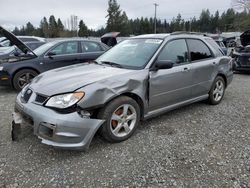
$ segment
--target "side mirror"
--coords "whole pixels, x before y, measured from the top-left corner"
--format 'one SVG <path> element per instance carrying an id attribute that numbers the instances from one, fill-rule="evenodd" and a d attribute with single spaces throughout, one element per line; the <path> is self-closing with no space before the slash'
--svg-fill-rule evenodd
<path id="1" fill-rule="evenodd" d="M 48 52 L 47 55 L 49 58 L 54 58 L 52 57 L 56 55 L 56 54 L 52 52 Z"/>
<path id="2" fill-rule="evenodd" d="M 170 60 L 160 60 L 156 62 L 154 66 L 153 70 L 156 70 L 154 71 L 161 69 L 170 69 L 174 66 L 174 62 Z"/>

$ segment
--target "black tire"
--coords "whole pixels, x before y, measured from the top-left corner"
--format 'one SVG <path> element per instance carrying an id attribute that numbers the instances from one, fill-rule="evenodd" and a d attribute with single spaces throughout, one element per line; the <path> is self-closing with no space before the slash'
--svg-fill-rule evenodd
<path id="1" fill-rule="evenodd" d="M 102 109 L 100 111 L 98 114 L 98 119 L 103 119 L 107 120 L 105 122 L 100 129 L 99 132 L 107 141 L 115 143 L 124 141 L 125 140 L 132 136 L 136 129 L 139 123 L 140 119 L 140 108 L 137 102 L 131 98 L 126 96 L 122 96 L 115 99 L 110 102 Z M 122 130 L 123 128 L 126 135 L 122 136 L 117 136 L 111 131 L 115 131 L 115 129 L 119 126 L 125 122 L 119 123 L 118 121 L 114 120 L 111 119 L 115 113 L 117 116 L 116 112 L 120 111 L 122 108 L 123 110 L 119 116 L 118 114 L 119 117 L 123 116 L 124 109 L 124 106 L 129 106 L 128 110 L 129 115 L 126 115 L 127 119 L 130 115 L 134 114 L 134 118 L 136 115 L 136 120 L 127 120 L 127 126 L 130 127 L 131 132 L 127 133 L 125 128 L 121 127 L 119 130 L 122 132 L 123 130 Z M 123 120 L 118 120 L 121 121 L 125 121 L 126 118 L 123 117 Z M 133 109 L 134 113 L 130 110 Z M 113 123 L 117 123 L 114 126 Z M 123 135 L 121 134 L 123 133 L 118 133 L 120 134 Z"/>
<path id="2" fill-rule="evenodd" d="M 222 100 L 223 99 L 226 87 L 225 81 L 223 77 L 219 76 L 217 76 L 214 81 L 211 88 L 209 93 L 209 97 L 208 100 L 209 104 L 214 105 L 215 105 L 219 104 Z M 217 88 L 219 83 L 222 84 L 222 88 L 219 92 L 218 90 L 218 94 L 217 94 L 214 93 L 216 93 L 215 90 L 217 89 L 219 88 Z M 217 96 L 217 95 L 218 95 L 218 99 Z"/>
<path id="3" fill-rule="evenodd" d="M 13 80 L 13 85 L 14 89 L 18 91 L 22 90 L 22 89 L 26 84 L 30 83 L 33 78 L 39 74 L 35 71 L 31 69 L 24 69 L 19 71 L 14 75 Z M 20 81 L 20 79 L 22 79 L 25 81 Z"/>

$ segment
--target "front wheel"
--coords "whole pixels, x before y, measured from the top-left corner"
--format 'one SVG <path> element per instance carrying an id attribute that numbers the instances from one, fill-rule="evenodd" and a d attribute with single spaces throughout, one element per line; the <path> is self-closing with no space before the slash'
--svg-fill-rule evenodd
<path id="1" fill-rule="evenodd" d="M 99 116 L 100 119 L 104 119 L 106 120 L 104 124 L 102 126 L 100 132 L 103 137 L 107 140 L 111 142 L 120 142 L 125 140 L 132 136 L 132 135 L 135 131 L 139 123 L 140 115 L 140 108 L 136 101 L 135 102 L 132 98 L 125 96 L 121 96 L 108 103 L 100 112 L 98 116 Z"/>
<path id="2" fill-rule="evenodd" d="M 13 79 L 13 87 L 18 91 L 22 90 L 25 86 L 26 85 L 30 83 L 34 77 L 38 75 L 39 74 L 35 71 L 30 69 L 24 69 L 19 71 L 15 74 L 15 75 Z"/>
<path id="3" fill-rule="evenodd" d="M 208 100 L 210 104 L 215 105 L 219 104 L 222 100 L 224 96 L 226 86 L 225 83 L 224 79 L 220 76 L 217 76 L 215 80 L 209 93 L 209 98 Z"/>

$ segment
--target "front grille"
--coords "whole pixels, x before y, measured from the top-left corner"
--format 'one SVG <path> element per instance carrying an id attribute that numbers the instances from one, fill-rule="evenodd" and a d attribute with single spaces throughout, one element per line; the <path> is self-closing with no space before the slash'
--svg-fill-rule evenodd
<path id="1" fill-rule="evenodd" d="M 36 96 L 35 102 L 42 104 L 46 101 L 48 97 L 38 94 Z"/>
<path id="2" fill-rule="evenodd" d="M 27 89 L 21 97 L 22 101 L 23 102 L 27 103 L 29 100 L 33 92 L 31 89 Z"/>

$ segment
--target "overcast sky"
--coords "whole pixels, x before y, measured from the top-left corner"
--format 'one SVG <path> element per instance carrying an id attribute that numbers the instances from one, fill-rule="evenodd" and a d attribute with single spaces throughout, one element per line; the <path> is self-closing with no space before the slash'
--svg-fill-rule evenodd
<path id="1" fill-rule="evenodd" d="M 6 28 L 11 29 L 15 26 L 19 27 L 25 24 L 29 21 L 37 27 L 44 16 L 48 17 L 53 14 L 56 18 L 60 17 L 64 24 L 71 15 L 75 15 L 84 20 L 88 27 L 95 29 L 105 25 L 108 5 L 108 0 L 21 0 L 0 0 L 1 9 L 0 24 Z M 194 16 L 198 17 L 202 9 L 209 8 L 213 14 L 217 9 L 221 12 L 231 7 L 231 0 L 140 0 L 118 0 L 122 10 L 124 10 L 129 18 L 146 17 L 154 17 L 154 8 L 153 3 L 159 3 L 157 17 L 169 21 L 179 13 L 186 19 L 188 19 Z"/>

